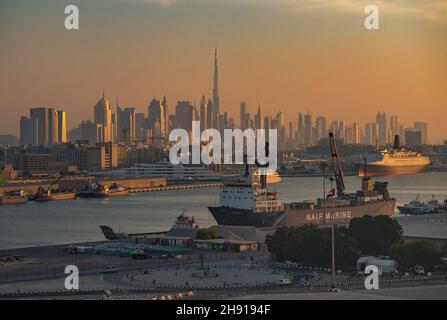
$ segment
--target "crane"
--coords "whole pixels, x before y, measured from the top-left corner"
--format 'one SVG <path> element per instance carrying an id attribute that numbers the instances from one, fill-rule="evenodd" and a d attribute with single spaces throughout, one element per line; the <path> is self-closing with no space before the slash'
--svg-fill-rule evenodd
<path id="1" fill-rule="evenodd" d="M 335 140 L 334 135 L 331 131 L 329 134 L 329 139 L 331 151 L 332 161 L 335 179 L 336 183 L 337 191 L 337 196 L 340 197 L 344 195 L 345 188 L 344 177 L 343 169 L 342 168 L 340 158 L 339 158 L 336 144 Z"/>

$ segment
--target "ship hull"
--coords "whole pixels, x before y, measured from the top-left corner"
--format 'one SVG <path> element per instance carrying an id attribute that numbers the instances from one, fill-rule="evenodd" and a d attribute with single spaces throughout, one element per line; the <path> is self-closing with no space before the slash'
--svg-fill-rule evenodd
<path id="1" fill-rule="evenodd" d="M 76 193 L 72 192 L 66 192 L 62 193 L 55 193 L 50 195 L 50 200 L 56 201 L 63 200 L 72 200 L 76 198 Z"/>
<path id="2" fill-rule="evenodd" d="M 394 166 L 381 165 L 371 164 L 367 164 L 367 176 L 383 176 L 400 175 L 404 175 L 422 173 L 427 171 L 428 165 L 425 164 L 421 165 Z M 364 166 L 360 164 L 359 169 L 359 176 L 364 176 Z"/>
<path id="3" fill-rule="evenodd" d="M 322 225 L 333 222 L 340 225 L 347 225 L 351 219 L 368 215 L 372 216 L 385 215 L 390 216 L 394 214 L 396 203 L 396 199 L 391 199 L 386 201 L 375 201 L 351 206 L 321 209 L 296 209 L 288 208 L 281 212 L 261 213 L 255 213 L 250 210 L 244 210 L 225 207 L 209 207 L 209 210 L 219 225 L 233 225 L 244 226 L 267 227 L 298 226 L 306 224 L 320 224 Z"/>
<path id="4" fill-rule="evenodd" d="M 4 197 L 0 197 L 0 203 L 1 205 L 14 204 L 21 204 L 29 202 L 27 201 L 29 200 L 25 197 L 11 196 L 2 196 Z"/>

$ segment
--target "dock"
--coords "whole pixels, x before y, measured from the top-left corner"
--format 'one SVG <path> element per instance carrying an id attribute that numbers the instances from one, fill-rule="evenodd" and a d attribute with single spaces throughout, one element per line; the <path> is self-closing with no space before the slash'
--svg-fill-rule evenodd
<path id="1" fill-rule="evenodd" d="M 170 185 L 162 186 L 148 187 L 144 187 L 130 188 L 129 191 L 131 193 L 152 192 L 161 191 L 180 190 L 197 189 L 204 188 L 221 187 L 223 183 L 219 183 L 215 182 L 217 183 L 208 183 L 192 184 Z"/>

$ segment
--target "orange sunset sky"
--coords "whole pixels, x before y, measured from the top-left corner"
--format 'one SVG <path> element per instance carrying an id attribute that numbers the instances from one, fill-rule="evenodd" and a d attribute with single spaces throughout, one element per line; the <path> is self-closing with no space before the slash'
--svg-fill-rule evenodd
<path id="1" fill-rule="evenodd" d="M 0 0 L 0 133 L 18 133 L 20 115 L 28 115 L 29 106 L 48 106 L 67 111 L 68 128 L 75 127 L 81 120 L 92 119 L 92 107 L 101 96 L 103 87 L 114 106 L 117 96 L 121 106 L 135 106 L 139 112 L 147 111 L 147 105 L 152 98 L 166 95 L 172 111 L 177 100 L 191 100 L 197 104 L 202 94 L 211 97 L 214 47 L 218 47 L 219 59 L 221 110 L 228 111 L 238 122 L 240 101 L 246 101 L 250 112 L 255 113 L 259 102 L 264 113 L 284 112 L 287 120 L 296 119 L 298 112 L 311 112 L 314 116 L 325 115 L 329 121 L 336 119 L 362 123 L 374 120 L 377 111 L 385 111 L 389 115 L 397 115 L 409 127 L 415 121 L 428 121 L 430 142 L 438 143 L 447 138 L 447 1 L 397 0 L 368 1 L 358 0 L 126 0 L 27 0 Z M 380 9 L 380 30 L 370 32 L 364 28 L 364 6 L 375 3 Z M 64 7 L 69 4 L 78 5 L 80 13 L 80 30 L 68 31 L 64 28 Z"/>

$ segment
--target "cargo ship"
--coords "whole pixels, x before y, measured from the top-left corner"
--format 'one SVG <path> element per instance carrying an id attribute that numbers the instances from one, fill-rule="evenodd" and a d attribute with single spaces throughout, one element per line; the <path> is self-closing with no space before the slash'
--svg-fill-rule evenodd
<path id="1" fill-rule="evenodd" d="M 373 216 L 382 215 L 393 216 L 396 205 L 396 199 L 390 197 L 387 188 L 388 182 L 378 182 L 374 184 L 369 176 L 365 176 L 362 181 L 362 189 L 354 193 L 345 193 L 344 175 L 332 132 L 329 136 L 332 153 L 332 164 L 334 171 L 334 177 L 330 177 L 331 183 L 336 182 L 336 188 L 332 186 L 327 196 L 311 201 L 285 203 L 278 198 L 278 193 L 269 191 L 267 187 L 266 176 L 262 175 L 260 183 L 256 183 L 249 175 L 233 180 L 225 181 L 220 194 L 220 203 L 217 207 L 207 207 L 219 225 L 230 225 L 264 227 L 298 226 L 309 223 L 322 225 L 336 223 L 344 226 L 353 218 L 369 215 Z"/>
<path id="2" fill-rule="evenodd" d="M 393 148 L 377 150 L 368 153 L 363 156 L 363 160 L 364 164 L 360 164 L 359 169 L 359 176 L 365 176 L 365 167 L 369 176 L 403 175 L 425 172 L 430 164 L 430 159 L 426 156 L 414 151 L 410 151 L 400 146 L 400 138 L 396 134 Z"/>

